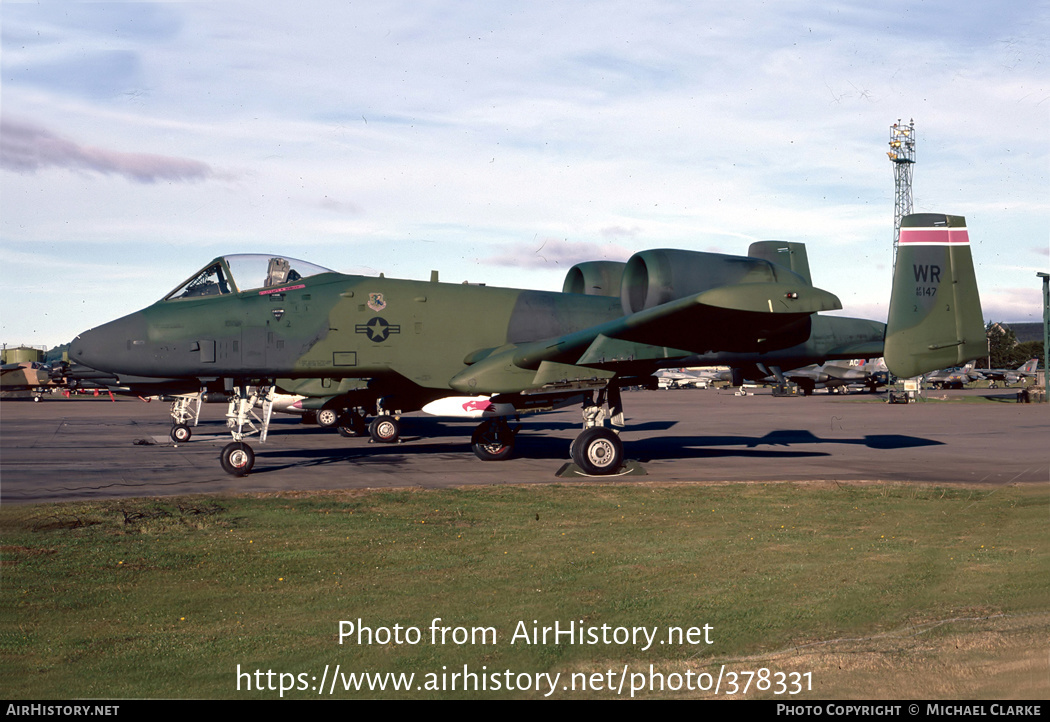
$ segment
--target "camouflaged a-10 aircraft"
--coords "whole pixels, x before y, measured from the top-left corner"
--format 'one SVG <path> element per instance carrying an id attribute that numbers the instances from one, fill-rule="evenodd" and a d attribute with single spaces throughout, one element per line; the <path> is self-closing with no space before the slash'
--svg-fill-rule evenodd
<path id="1" fill-rule="evenodd" d="M 817 314 L 842 307 L 835 296 L 812 285 L 804 244 L 776 241 L 754 242 L 745 257 L 671 249 L 638 252 L 626 262 L 580 263 L 569 270 L 562 293 L 440 283 L 435 272 L 429 282 L 346 275 L 279 256 L 226 256 L 213 260 L 154 305 L 79 335 L 70 346 L 70 358 L 105 372 L 184 380 L 188 389 L 225 390 L 233 395 L 227 420 L 234 440 L 221 453 L 222 468 L 237 476 L 250 472 L 255 453 L 245 439 L 257 431 L 264 442 L 276 392 L 305 396 L 304 407 L 317 409 L 322 423 L 336 423 L 346 435 L 367 430 L 375 442 L 398 441 L 402 414 L 415 410 L 480 420 L 471 440 L 480 460 L 505 460 L 513 451 L 516 431 L 508 421 L 520 414 L 582 404 L 583 429 L 570 446 L 570 457 L 587 475 L 615 474 L 622 468 L 623 448 L 616 427 L 624 424 L 621 387 L 653 384 L 656 369 L 690 364 L 698 358 L 792 368 L 828 360 L 884 356 L 891 372 L 903 378 L 961 363 L 985 352 L 985 332 L 964 218 L 922 213 L 903 219 L 888 324 Z M 260 430 L 251 421 L 256 400 L 264 401 Z M 176 423 L 173 439 L 188 438 L 189 428 Z"/>
<path id="2" fill-rule="evenodd" d="M 26 393 L 35 401 L 39 401 L 43 393 L 54 387 L 50 377 L 49 369 L 41 363 L 27 361 L 16 363 L 5 364 L 0 365 L 0 393 Z"/>

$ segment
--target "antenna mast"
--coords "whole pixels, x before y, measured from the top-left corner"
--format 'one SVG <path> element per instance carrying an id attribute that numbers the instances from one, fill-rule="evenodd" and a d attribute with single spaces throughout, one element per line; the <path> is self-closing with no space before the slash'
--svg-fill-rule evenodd
<path id="1" fill-rule="evenodd" d="M 891 126 L 890 150 L 887 154 L 894 166 L 895 195 L 893 258 L 893 266 L 895 269 L 898 247 L 901 222 L 903 217 L 913 212 L 912 190 L 912 179 L 915 160 L 915 133 L 914 118 L 905 126 L 900 120 Z"/>

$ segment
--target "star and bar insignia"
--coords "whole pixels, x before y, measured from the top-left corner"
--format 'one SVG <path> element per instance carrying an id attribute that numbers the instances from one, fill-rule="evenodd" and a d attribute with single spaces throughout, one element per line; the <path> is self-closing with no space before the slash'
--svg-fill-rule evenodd
<path id="1" fill-rule="evenodd" d="M 355 328 L 356 333 L 362 333 L 367 334 L 369 340 L 375 342 L 380 342 L 384 341 L 392 334 L 400 334 L 400 325 L 389 324 L 386 320 L 380 317 L 375 317 L 365 324 L 357 324 Z"/>

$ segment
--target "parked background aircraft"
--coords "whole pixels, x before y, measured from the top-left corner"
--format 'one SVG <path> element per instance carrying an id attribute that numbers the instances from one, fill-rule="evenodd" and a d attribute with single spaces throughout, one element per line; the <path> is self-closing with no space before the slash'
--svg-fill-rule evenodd
<path id="1" fill-rule="evenodd" d="M 974 370 L 972 362 L 965 366 L 936 370 L 925 375 L 924 380 L 934 388 L 945 389 L 961 389 L 971 382 L 983 379 L 982 375 Z"/>
<path id="2" fill-rule="evenodd" d="M 368 427 L 374 441 L 393 442 L 400 437 L 400 412 L 434 408 L 481 420 L 472 437 L 472 449 L 481 460 L 501 460 L 511 454 L 516 436 L 507 419 L 517 414 L 581 404 L 584 429 L 569 448 L 573 461 L 588 474 L 616 473 L 624 457 L 619 435 L 606 425 L 624 426 L 621 387 L 655 383 L 651 375 L 661 367 L 693 365 L 687 359 L 726 354 L 752 366 L 777 360 L 853 358 L 884 354 L 891 372 L 907 377 L 979 356 L 985 349 L 984 327 L 963 218 L 923 213 L 904 218 L 888 324 L 817 314 L 841 307 L 835 295 L 812 286 L 804 245 L 773 240 L 752 244 L 746 257 L 668 249 L 638 252 L 626 263 L 596 262 L 573 266 L 560 293 L 438 283 L 436 271 L 428 282 L 342 275 L 315 265 L 278 256 L 229 256 L 216 258 L 152 306 L 79 335 L 70 346 L 71 359 L 113 373 L 182 379 L 234 394 L 229 416 L 234 440 L 220 455 L 223 468 L 237 476 L 251 471 L 255 453 L 244 438 L 257 432 L 264 442 L 275 392 L 305 396 L 319 409 L 334 410 L 346 428 L 361 428 L 366 416 L 375 415 Z M 266 399 L 261 429 L 252 424 L 251 409 L 258 399 Z"/>
<path id="3" fill-rule="evenodd" d="M 1027 382 L 1028 377 L 1035 377 L 1038 372 L 1038 358 L 1033 358 L 1015 369 L 973 369 L 983 378 L 990 381 L 990 388 L 996 388 L 997 382 L 1002 382 L 1004 387 L 1008 387 L 1012 384 L 1021 381 Z"/>
<path id="4" fill-rule="evenodd" d="M 654 374 L 658 383 L 658 388 L 665 389 L 688 388 L 706 388 L 716 381 L 730 381 L 733 373 L 727 368 L 708 367 L 710 368 L 684 368 L 662 369 Z"/>
<path id="5" fill-rule="evenodd" d="M 50 391 L 55 387 L 51 380 L 49 367 L 39 362 L 25 361 L 26 362 L 4 364 L 0 365 L 0 392 L 6 395 L 18 393 L 32 397 L 34 401 L 39 401 L 43 393 Z"/>
<path id="6" fill-rule="evenodd" d="M 883 358 L 872 360 L 832 361 L 819 365 L 812 365 L 783 372 L 782 376 L 800 387 L 805 395 L 811 395 L 816 388 L 826 388 L 830 391 L 846 392 L 852 388 L 865 388 L 872 393 L 888 383 L 889 375 Z"/>

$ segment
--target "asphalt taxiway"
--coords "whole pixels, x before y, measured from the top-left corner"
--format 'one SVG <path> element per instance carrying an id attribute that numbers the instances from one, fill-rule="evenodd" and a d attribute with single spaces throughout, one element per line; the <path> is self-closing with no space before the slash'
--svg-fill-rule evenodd
<path id="1" fill-rule="evenodd" d="M 219 467 L 219 451 L 229 440 L 224 421 L 225 405 L 206 404 L 191 441 L 174 446 L 169 439 L 168 404 L 152 401 L 45 397 L 40 403 L 4 400 L 0 405 L 0 504 L 183 494 L 565 482 L 556 475 L 568 459 L 568 445 L 581 429 L 579 409 L 523 417 L 514 459 L 485 463 L 470 453 L 469 440 L 475 422 L 441 419 L 413 413 L 404 417 L 401 444 L 374 444 L 365 439 L 345 439 L 333 431 L 300 424 L 297 417 L 275 415 L 266 444 L 252 442 L 257 454 L 254 471 L 244 479 L 230 476 Z M 737 396 L 730 390 L 629 391 L 624 397 L 628 423 L 622 434 L 626 456 L 639 462 L 648 475 L 619 477 L 621 483 L 787 481 L 821 480 L 1004 484 L 1050 483 L 1050 404 L 1015 404 L 1015 391 L 937 392 L 934 396 L 955 398 L 951 401 L 886 405 L 884 395 L 866 395 L 775 398 L 762 389 L 750 396 Z M 956 397 L 986 395 L 966 401 Z"/>

